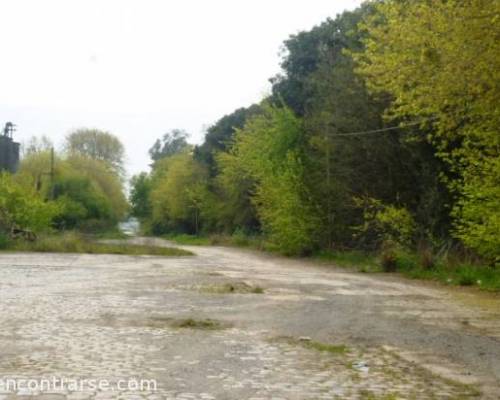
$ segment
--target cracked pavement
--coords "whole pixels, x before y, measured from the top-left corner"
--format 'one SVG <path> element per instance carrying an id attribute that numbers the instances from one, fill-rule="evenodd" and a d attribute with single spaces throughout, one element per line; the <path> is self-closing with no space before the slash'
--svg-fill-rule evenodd
<path id="1" fill-rule="evenodd" d="M 159 386 L 154 390 L 36 390 L 0 391 L 0 400 L 21 399 L 206 399 L 413 399 L 500 398 L 500 298 L 494 295 L 407 280 L 390 275 L 353 273 L 303 260 L 293 260 L 234 248 L 178 246 L 192 250 L 196 256 L 180 257 L 6 253 L 0 254 L 0 379 L 40 379 L 52 377 L 71 379 L 105 379 L 115 383 L 121 379 L 155 379 Z M 221 324 L 220 329 L 180 328 L 171 321 L 210 319 Z M 217 290 L 227 284 L 263 288 L 263 293 Z M 133 238 L 130 242 L 171 245 L 160 239 Z M 325 344 L 346 346 L 346 352 L 322 351 Z"/>

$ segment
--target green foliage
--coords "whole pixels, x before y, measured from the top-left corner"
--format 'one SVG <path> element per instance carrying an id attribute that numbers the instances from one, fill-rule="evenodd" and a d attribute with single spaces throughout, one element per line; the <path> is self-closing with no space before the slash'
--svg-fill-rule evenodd
<path id="1" fill-rule="evenodd" d="M 372 254 L 357 250 L 345 251 L 322 250 L 315 254 L 316 259 L 327 262 L 333 262 L 337 266 L 355 268 L 362 272 L 380 272 L 374 256 Z"/>
<path id="2" fill-rule="evenodd" d="M 22 160 L 19 171 L 15 178 L 24 186 L 32 188 L 41 199 L 54 200 L 60 210 L 55 221 L 55 227 L 62 229 L 68 229 L 79 228 L 92 231 L 107 229 L 123 218 L 128 210 L 128 205 L 123 190 L 122 180 L 118 172 L 107 161 L 103 161 L 75 153 L 65 157 L 55 153 L 54 162 L 54 175 L 51 177 L 51 155 L 49 151 L 32 151 Z"/>
<path id="3" fill-rule="evenodd" d="M 152 187 L 150 178 L 148 174 L 143 172 L 137 175 L 133 176 L 130 182 L 131 188 L 130 194 L 131 210 L 132 215 L 138 218 L 143 219 L 150 217 L 151 213 L 150 195 Z"/>
<path id="4" fill-rule="evenodd" d="M 291 36 L 284 44 L 281 74 L 272 79 L 272 95 L 259 105 L 239 109 L 220 119 L 208 129 L 204 143 L 191 152 L 182 132 L 167 136 L 153 146 L 155 163 L 151 174 L 134 177 L 132 199 L 136 215 L 142 215 L 157 233 L 201 233 L 211 236 L 211 243 L 261 246 L 261 237 L 266 248 L 293 255 L 320 250 L 340 260 L 342 250 L 380 251 L 382 265 L 362 264 L 362 270 L 396 270 L 411 274 L 439 274 L 443 269 L 442 250 L 458 247 L 463 254 L 472 251 L 492 266 L 499 261 L 500 149 L 499 76 L 498 35 L 500 31 L 499 4 L 489 4 L 486 0 L 448 1 L 433 2 L 388 0 L 368 2 L 352 12 L 346 12 L 307 31 Z"/>
<path id="5" fill-rule="evenodd" d="M 157 233 L 165 233 L 170 230 L 188 233 L 198 233 L 202 224 L 202 217 L 205 210 L 204 206 L 210 198 L 210 194 L 206 186 L 207 172 L 205 168 L 193 159 L 190 153 L 180 153 L 165 159 L 155 167 L 152 178 L 152 185 L 151 198 L 153 230 Z"/>
<path id="6" fill-rule="evenodd" d="M 211 174 L 215 175 L 217 172 L 215 156 L 217 152 L 227 151 L 231 145 L 233 137 L 237 129 L 243 128 L 247 120 L 260 112 L 260 107 L 255 104 L 247 108 L 239 108 L 232 113 L 221 118 L 213 125 L 208 128 L 203 145 L 195 147 L 194 154 L 195 159 L 207 165 Z"/>
<path id="7" fill-rule="evenodd" d="M 108 132 L 92 129 L 82 128 L 71 133 L 66 137 L 65 150 L 69 155 L 74 156 L 86 157 L 108 164 L 118 174 L 123 174 L 123 169 L 124 149 L 123 145 L 116 136 Z"/>
<path id="8" fill-rule="evenodd" d="M 56 220 L 57 227 L 61 229 L 71 229 L 78 228 L 89 231 L 97 231 L 109 228 L 123 218 L 127 210 L 127 203 L 123 193 L 120 178 L 103 162 L 82 156 L 74 156 L 58 163 L 56 176 L 51 191 L 51 195 L 62 207 L 62 212 Z"/>
<path id="9" fill-rule="evenodd" d="M 315 232 L 318 221 L 310 204 L 306 203 L 307 195 L 303 181 L 303 168 L 300 155 L 300 147 L 303 131 L 301 121 L 286 107 L 278 108 L 265 105 L 261 114 L 250 119 L 243 129 L 237 131 L 230 153 L 222 153 L 218 159 L 220 171 L 235 169 L 241 170 L 240 175 L 253 182 L 252 202 L 255 206 L 264 232 L 272 244 L 281 251 L 287 254 L 302 254 L 313 249 L 316 241 Z"/>
<path id="10" fill-rule="evenodd" d="M 0 250 L 3 250 L 8 248 L 10 244 L 10 240 L 8 235 L 4 232 L 0 231 Z"/>
<path id="11" fill-rule="evenodd" d="M 460 198 L 453 211 L 457 228 L 456 236 L 469 246 L 491 260 L 498 260 L 500 249 L 497 232 L 499 219 L 498 164 L 500 141 L 498 130 L 500 115 L 498 107 L 500 90 L 500 59 L 498 45 L 498 36 L 500 32 L 500 3 L 481 0 L 434 2 L 402 2 L 394 0 L 376 3 L 377 13 L 367 19 L 365 26 L 367 34 L 365 41 L 366 51 L 357 55 L 361 73 L 365 76 L 372 91 L 378 93 L 390 93 L 394 100 L 387 116 L 393 119 L 426 118 L 427 122 L 421 124 L 429 129 L 428 139 L 434 146 L 438 155 L 449 165 L 452 173 L 446 176 L 448 185 Z"/>
<path id="12" fill-rule="evenodd" d="M 133 245 L 126 243 L 103 243 L 95 242 L 75 232 L 68 232 L 63 234 L 47 236 L 43 236 L 34 242 L 19 241 L 10 245 L 7 250 L 35 252 L 79 253 L 94 254 L 142 255 L 169 256 L 184 256 L 193 254 L 188 251 L 176 248 L 152 246 L 140 245 Z"/>
<path id="13" fill-rule="evenodd" d="M 171 240 L 178 244 L 187 245 L 210 245 L 211 243 L 210 239 L 208 237 L 204 237 L 186 234 L 170 234 L 164 236 L 166 239 Z"/>
<path id="14" fill-rule="evenodd" d="M 461 192 L 463 196 L 453 211 L 456 218 L 456 235 L 469 247 L 475 249 L 482 255 L 494 263 L 500 264 L 500 157 L 495 159 L 489 159 L 470 167 L 465 173 L 466 177 Z"/>
<path id="15" fill-rule="evenodd" d="M 0 232 L 8 233 L 13 225 L 23 229 L 28 229 L 37 232 L 49 229 L 53 219 L 60 213 L 60 206 L 52 202 L 45 202 L 34 189 L 26 187 L 15 181 L 11 175 L 4 173 L 0 175 Z"/>
<path id="16" fill-rule="evenodd" d="M 182 130 L 175 129 L 165 134 L 164 134 L 162 138 L 157 140 L 151 148 L 149 152 L 151 159 L 155 162 L 159 161 L 160 159 L 167 158 L 179 153 L 186 152 L 191 146 L 187 143 L 188 133 Z"/>
<path id="17" fill-rule="evenodd" d="M 407 247 L 411 246 L 414 238 L 415 228 L 415 223 L 413 218 L 407 209 L 390 205 L 384 205 L 380 200 L 368 198 L 366 199 L 356 199 L 357 204 L 363 208 L 364 220 L 364 224 L 357 229 L 360 235 L 365 235 L 372 236 L 371 240 L 380 245 L 383 243 L 393 243 L 400 246 Z"/>

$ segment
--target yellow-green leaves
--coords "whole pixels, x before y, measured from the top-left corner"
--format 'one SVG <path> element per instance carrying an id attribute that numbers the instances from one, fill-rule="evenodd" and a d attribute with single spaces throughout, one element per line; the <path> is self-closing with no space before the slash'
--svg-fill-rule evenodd
<path id="1" fill-rule="evenodd" d="M 430 138 L 440 157 L 448 163 L 457 178 L 450 181 L 450 185 L 461 198 L 454 212 L 458 228 L 457 235 L 466 244 L 489 257 L 499 257 L 500 247 L 491 234 L 499 217 L 500 194 L 496 189 L 500 173 L 499 168 L 492 168 L 500 156 L 500 135 L 498 131 L 500 124 L 500 35 L 500 2 L 483 0 L 420 1 L 404 2 L 392 0 L 380 3 L 376 6 L 378 12 L 364 23 L 368 36 L 365 41 L 366 51 L 356 55 L 360 73 L 366 77 L 370 89 L 375 92 L 389 92 L 395 100 L 386 116 L 400 119 L 433 117 L 431 124 L 433 129 Z M 485 201 L 478 201 L 478 196 Z"/>

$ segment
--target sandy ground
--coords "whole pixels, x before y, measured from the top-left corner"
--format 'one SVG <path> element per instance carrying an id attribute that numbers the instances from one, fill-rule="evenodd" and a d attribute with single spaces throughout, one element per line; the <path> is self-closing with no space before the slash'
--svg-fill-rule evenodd
<path id="1" fill-rule="evenodd" d="M 85 386 L 80 389 L 71 386 L 48 390 L 0 387 L 0 399 L 206 399 L 454 399 L 481 398 L 500 399 L 500 299 L 496 296 L 460 289 L 451 289 L 390 276 L 352 273 L 303 261 L 296 261 L 243 250 L 217 247 L 184 247 L 195 252 L 196 256 L 179 258 L 46 254 L 0 254 L 0 385 L 8 379 L 43 379 L 62 378 L 71 383 L 77 380 L 107 380 L 112 387 L 105 390 Z M 155 379 L 158 388 L 117 387 L 119 381 Z M 168 245 L 164 240 L 136 238 L 132 241 Z M 209 319 L 208 325 L 198 324 Z"/>

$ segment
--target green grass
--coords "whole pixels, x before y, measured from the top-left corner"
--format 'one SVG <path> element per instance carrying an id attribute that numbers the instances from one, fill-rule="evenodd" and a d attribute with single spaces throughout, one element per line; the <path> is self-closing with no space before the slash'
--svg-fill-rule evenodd
<path id="1" fill-rule="evenodd" d="M 331 251 L 325 250 L 315 254 L 314 258 L 320 261 L 332 263 L 340 267 L 353 268 L 357 269 L 360 272 L 381 272 L 382 270 L 377 261 L 376 257 L 370 254 L 359 251 Z"/>
<path id="2" fill-rule="evenodd" d="M 192 235 L 184 234 L 172 234 L 170 235 L 166 235 L 162 237 L 166 239 L 173 241 L 178 244 L 185 245 L 205 245 L 207 246 L 211 244 L 209 237 Z"/>
<path id="3" fill-rule="evenodd" d="M 333 354 L 343 354 L 347 352 L 348 350 L 347 346 L 343 345 L 335 345 L 319 342 L 314 341 L 310 341 L 308 342 L 302 342 L 304 347 L 318 351 L 323 352 L 327 352 Z"/>
<path id="4" fill-rule="evenodd" d="M 500 269 L 486 266 L 460 265 L 455 266 L 439 265 L 431 269 L 425 269 L 417 265 L 410 269 L 407 267 L 397 271 L 410 278 L 415 279 L 421 279 L 437 281 L 448 285 L 471 286 L 484 290 L 497 292 L 500 291 Z"/>
<path id="5" fill-rule="evenodd" d="M 345 354 L 349 352 L 349 348 L 343 344 L 337 345 L 326 343 L 314 341 L 309 339 L 307 340 L 303 340 L 299 338 L 292 337 L 286 336 L 273 338 L 272 341 L 284 341 L 289 344 L 303 347 L 312 350 L 329 353 L 335 355 L 341 355 Z"/>
<path id="6" fill-rule="evenodd" d="M 166 239 L 182 245 L 207 246 L 214 245 L 227 246 L 244 247 L 262 250 L 264 245 L 262 239 L 257 236 L 249 236 L 239 232 L 237 232 L 232 235 L 220 234 L 212 234 L 208 236 L 200 235 L 199 236 L 186 234 L 173 234 L 163 235 L 162 237 Z"/>
<path id="7" fill-rule="evenodd" d="M 11 241 L 5 251 L 37 252 L 70 253 L 101 254 L 132 255 L 178 256 L 183 256 L 192 255 L 192 253 L 182 249 L 151 246 L 123 244 L 111 244 L 99 243 L 79 234 L 71 232 L 63 234 L 43 236 L 39 237 L 36 241 L 32 242 L 18 240 L 16 241 Z"/>
<path id="8" fill-rule="evenodd" d="M 89 234 L 88 236 L 89 238 L 98 239 L 126 239 L 130 237 L 117 228 L 116 228 L 114 229 L 113 229 L 97 233 Z"/>
<path id="9" fill-rule="evenodd" d="M 484 265 L 475 265 L 463 263 L 452 263 L 441 260 L 436 260 L 436 264 L 431 267 L 424 265 L 422 258 L 418 254 L 405 251 L 397 251 L 394 253 L 395 263 L 395 272 L 412 279 L 430 280 L 440 282 L 447 285 L 466 286 L 470 286 L 489 291 L 500 291 L 500 268 L 491 267 Z M 384 270 L 381 261 L 381 257 L 357 251 L 334 252 L 330 251 L 323 251 L 315 255 L 315 259 L 325 262 L 332 263 L 341 267 L 352 268 L 360 272 L 383 272 Z"/>

